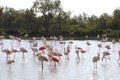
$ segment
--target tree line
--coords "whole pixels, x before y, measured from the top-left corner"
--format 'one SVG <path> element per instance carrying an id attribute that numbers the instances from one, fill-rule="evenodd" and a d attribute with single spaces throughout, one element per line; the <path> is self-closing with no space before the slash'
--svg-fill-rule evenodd
<path id="1" fill-rule="evenodd" d="M 8 7 L 4 7 L 0 6 L 0 34 L 13 35 L 18 36 L 22 35 L 27 34 L 30 36 L 49 36 L 54 35 L 58 36 L 59 35 L 76 37 L 88 35 L 93 37 L 99 34 L 100 35 L 105 34 L 110 37 L 119 37 L 120 35 L 120 8 L 118 8 L 114 10 L 112 15 L 108 15 L 107 13 L 104 13 L 99 16 L 91 15 L 90 17 L 88 14 L 84 13 L 77 15 L 79 16 L 74 15 L 72 18 L 71 15 L 72 13 L 69 11 L 65 12 L 62 7 L 61 5 L 61 1 L 59 0 L 36 0 L 33 4 L 33 6 L 29 9 L 22 9 L 16 10 L 13 8 Z"/>

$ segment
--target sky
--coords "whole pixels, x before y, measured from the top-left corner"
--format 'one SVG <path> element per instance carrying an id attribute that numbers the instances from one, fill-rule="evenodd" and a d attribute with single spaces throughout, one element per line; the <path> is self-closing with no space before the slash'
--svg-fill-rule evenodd
<path id="1" fill-rule="evenodd" d="M 61 6 L 62 6 L 64 11 L 71 11 L 72 13 L 72 15 L 78 15 L 83 13 L 83 12 L 89 15 L 94 15 L 99 16 L 104 13 L 106 13 L 110 15 L 112 15 L 113 11 L 117 8 L 120 8 L 120 0 L 61 0 Z M 5 6 L 11 7 L 17 10 L 22 9 L 31 8 L 33 4 L 33 2 L 36 0 L 0 0 L 0 6 L 7 7 Z"/>

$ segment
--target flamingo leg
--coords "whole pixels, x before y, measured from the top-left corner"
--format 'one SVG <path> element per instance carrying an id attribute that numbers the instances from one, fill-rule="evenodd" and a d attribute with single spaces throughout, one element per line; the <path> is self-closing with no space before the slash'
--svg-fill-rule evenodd
<path id="1" fill-rule="evenodd" d="M 14 54 L 14 60 L 15 58 L 15 52 Z"/>
<path id="2" fill-rule="evenodd" d="M 97 61 L 96 63 L 96 70 L 97 68 Z"/>
<path id="3" fill-rule="evenodd" d="M 43 61 L 41 61 L 42 65 L 42 73 L 43 71 Z"/>
<path id="4" fill-rule="evenodd" d="M 95 69 L 95 62 L 94 64 L 94 71 Z"/>
<path id="5" fill-rule="evenodd" d="M 9 55 L 7 53 L 6 56 L 6 61 L 9 59 Z"/>
<path id="6" fill-rule="evenodd" d="M 78 55 L 78 60 L 80 60 L 80 57 L 78 52 L 77 57 Z"/>
<path id="7" fill-rule="evenodd" d="M 54 68 L 56 68 L 56 62 L 54 62 Z"/>
<path id="8" fill-rule="evenodd" d="M 11 64 L 9 64 L 9 71 L 11 71 Z"/>
<path id="9" fill-rule="evenodd" d="M 67 60 L 69 60 L 69 55 L 67 55 Z"/>
<path id="10" fill-rule="evenodd" d="M 25 56 L 23 52 L 22 54 L 22 62 L 26 61 L 25 60 Z"/>

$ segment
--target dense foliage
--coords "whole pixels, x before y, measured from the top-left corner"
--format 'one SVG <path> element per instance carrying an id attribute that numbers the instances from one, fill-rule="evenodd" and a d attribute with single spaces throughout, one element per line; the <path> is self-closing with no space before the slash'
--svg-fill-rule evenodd
<path id="1" fill-rule="evenodd" d="M 99 16 L 91 15 L 90 17 L 88 14 L 84 13 L 77 16 L 76 15 L 72 17 L 71 16 L 71 11 L 65 12 L 61 6 L 61 1 L 59 0 L 36 0 L 34 3 L 32 8 L 30 9 L 15 10 L 14 8 L 4 7 L 1 6 L 0 9 L 0 30 L 1 34 L 5 33 L 7 35 L 14 35 L 18 36 L 23 35 L 27 33 L 30 36 L 47 36 L 54 35 L 73 36 L 83 36 L 88 35 L 93 37 L 98 35 L 106 34 L 110 37 L 119 37 L 120 35 L 120 8 L 116 9 L 113 11 L 113 15 L 109 15 L 106 13 L 104 13 Z"/>

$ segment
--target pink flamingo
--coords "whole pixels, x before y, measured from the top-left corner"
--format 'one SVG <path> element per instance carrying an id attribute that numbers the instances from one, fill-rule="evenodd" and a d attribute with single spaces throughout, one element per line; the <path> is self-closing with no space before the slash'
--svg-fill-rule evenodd
<path id="1" fill-rule="evenodd" d="M 44 55 L 45 52 L 44 51 L 46 48 L 46 46 L 42 46 L 39 48 L 40 52 L 41 50 Z"/>
<path id="2" fill-rule="evenodd" d="M 56 62 L 59 62 L 59 59 L 55 56 L 51 54 L 48 54 L 50 61 L 53 61 L 54 63 L 54 68 L 56 68 Z"/>
<path id="3" fill-rule="evenodd" d="M 9 58 L 9 55 L 13 53 L 8 49 L 3 49 L 3 45 L 4 45 L 1 41 L 0 45 L 2 45 L 1 50 L 3 53 L 6 53 L 6 60 L 10 59 Z"/>
<path id="4" fill-rule="evenodd" d="M 15 60 L 15 56 L 16 52 L 20 52 L 16 49 L 13 49 L 12 47 L 11 52 L 15 53 L 14 54 L 14 58 Z"/>

